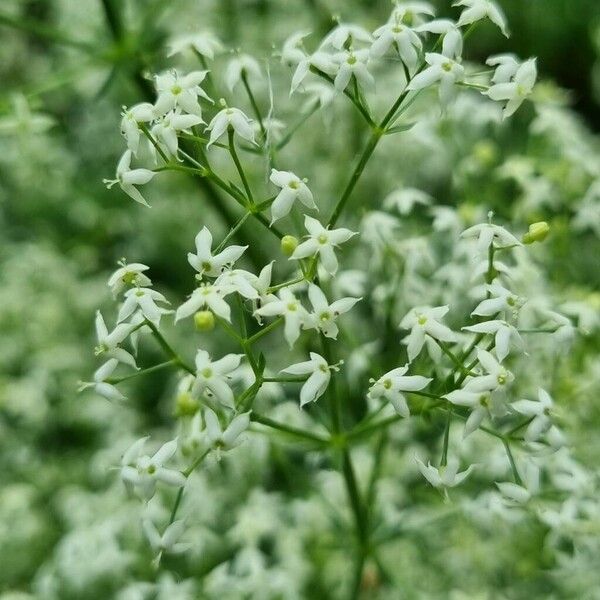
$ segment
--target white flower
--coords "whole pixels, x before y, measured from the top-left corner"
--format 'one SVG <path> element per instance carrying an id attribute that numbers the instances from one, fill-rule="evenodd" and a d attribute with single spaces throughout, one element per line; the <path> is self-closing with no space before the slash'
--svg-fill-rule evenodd
<path id="1" fill-rule="evenodd" d="M 229 91 L 233 91 L 237 84 L 242 80 L 242 76 L 246 76 L 249 80 L 258 81 L 262 80 L 262 73 L 258 61 L 251 56 L 246 54 L 239 54 L 229 61 L 225 70 L 224 80 L 225 84 Z"/>
<path id="2" fill-rule="evenodd" d="M 476 466 L 471 464 L 464 472 L 458 472 L 459 464 L 458 458 L 453 456 L 449 458 L 446 466 L 441 466 L 438 468 L 433 467 L 430 462 L 426 465 L 416 457 L 415 460 L 421 473 L 430 484 L 436 488 L 445 488 L 454 487 L 462 483 Z"/>
<path id="3" fill-rule="evenodd" d="M 404 376 L 408 369 L 408 365 L 405 366 L 394 369 L 385 374 L 376 381 L 372 380 L 373 384 L 370 388 L 368 394 L 370 398 L 377 399 L 382 397 L 389 401 L 393 406 L 397 413 L 406 418 L 411 414 L 405 397 L 402 392 L 410 392 L 422 390 L 433 380 L 422 376 Z"/>
<path id="4" fill-rule="evenodd" d="M 233 130 L 239 137 L 255 145 L 254 132 L 250 119 L 239 109 L 231 107 L 227 107 L 218 112 L 205 130 L 210 131 L 210 137 L 207 148 L 217 141 L 227 130 L 231 126 Z"/>
<path id="5" fill-rule="evenodd" d="M 324 226 L 316 219 L 309 216 L 305 216 L 305 227 L 309 234 L 308 239 L 297 246 L 289 260 L 297 260 L 308 257 L 318 255 L 324 268 L 329 274 L 333 275 L 337 272 L 338 266 L 338 261 L 334 250 L 338 245 L 347 241 L 358 234 L 345 228 L 340 228 L 331 230 Z"/>
<path id="6" fill-rule="evenodd" d="M 236 416 L 223 431 L 216 413 L 209 408 L 205 408 L 204 415 L 206 426 L 207 442 L 219 452 L 228 451 L 240 445 L 244 439 L 239 436 L 248 429 L 250 422 L 250 412 L 243 413 Z"/>
<path id="7" fill-rule="evenodd" d="M 202 110 L 197 98 L 201 97 L 210 102 L 213 101 L 200 86 L 209 71 L 195 71 L 181 77 L 176 71 L 172 71 L 156 76 L 156 85 L 158 96 L 155 105 L 155 115 L 162 115 L 175 108 L 178 108 L 187 113 L 202 117 Z"/>
<path id="8" fill-rule="evenodd" d="M 145 534 L 154 552 L 160 556 L 164 553 L 175 554 L 179 554 L 184 552 L 190 548 L 190 544 L 178 542 L 185 530 L 185 522 L 182 520 L 174 521 L 168 525 L 161 536 L 153 522 L 149 519 L 143 519 L 142 526 Z"/>
<path id="9" fill-rule="evenodd" d="M 228 304 L 223 300 L 227 295 L 235 292 L 231 288 L 219 285 L 202 284 L 192 292 L 191 297 L 177 309 L 175 317 L 175 322 L 190 316 L 202 308 L 207 307 L 211 310 L 218 316 L 231 323 L 231 310 Z"/>
<path id="10" fill-rule="evenodd" d="M 531 497 L 539 492 L 540 484 L 540 468 L 532 461 L 528 461 L 523 468 L 522 479 L 522 484 L 507 482 L 495 483 L 503 496 L 507 499 L 518 504 L 526 504 L 531 498 Z"/>
<path id="11" fill-rule="evenodd" d="M 137 367 L 134 357 L 124 349 L 119 346 L 128 336 L 136 325 L 122 323 L 117 325 L 111 333 L 109 333 L 102 315 L 99 309 L 96 313 L 95 325 L 98 343 L 96 350 L 96 354 L 106 354 L 108 357 L 113 358 L 136 369 Z"/>
<path id="12" fill-rule="evenodd" d="M 531 422 L 528 426 L 525 433 L 525 439 L 530 442 L 538 440 L 541 435 L 549 429 L 552 423 L 550 417 L 553 406 L 553 401 L 550 395 L 544 390 L 541 387 L 538 391 L 538 397 L 539 401 L 526 400 L 526 399 L 514 402 L 511 406 L 518 412 L 522 414 L 533 418 Z"/>
<path id="13" fill-rule="evenodd" d="M 199 54 L 211 60 L 213 59 L 216 52 L 221 52 L 224 48 L 220 41 L 212 31 L 205 30 L 197 33 L 180 35 L 172 39 L 168 44 L 169 48 L 168 57 L 180 53 L 189 48 L 193 49 Z"/>
<path id="14" fill-rule="evenodd" d="M 193 385 L 192 392 L 195 396 L 201 394 L 208 389 L 220 403 L 229 408 L 235 409 L 234 395 L 229 385 L 230 373 L 239 367 L 243 355 L 229 354 L 216 361 L 212 361 L 208 352 L 202 350 L 198 350 L 195 361 L 196 371 L 196 377 Z"/>
<path id="15" fill-rule="evenodd" d="M 346 46 L 349 41 L 351 46 L 356 42 L 372 43 L 372 35 L 365 29 L 363 27 L 351 24 L 340 23 L 328 33 L 321 43 L 320 47 L 323 48 L 332 47 L 339 51 Z"/>
<path id="16" fill-rule="evenodd" d="M 327 338 L 337 339 L 338 332 L 338 328 L 335 321 L 340 315 L 349 311 L 361 298 L 346 297 L 329 304 L 325 295 L 319 287 L 313 284 L 309 284 L 308 290 L 308 294 L 313 310 L 306 321 L 305 328 L 310 329 L 314 328 L 320 330 Z"/>
<path id="17" fill-rule="evenodd" d="M 490 245 L 494 244 L 496 248 L 505 248 L 522 245 L 518 239 L 502 227 L 491 223 L 481 223 L 468 228 L 461 233 L 461 238 L 477 238 L 477 248 L 479 253 L 484 253 L 488 252 Z"/>
<path id="18" fill-rule="evenodd" d="M 498 83 L 491 86 L 484 94 L 494 101 L 507 101 L 503 111 L 503 119 L 513 115 L 526 98 L 531 94 L 537 78 L 537 74 L 536 59 L 529 59 L 522 64 L 518 69 L 512 81 L 504 83 Z"/>
<path id="19" fill-rule="evenodd" d="M 401 329 L 411 329 L 410 333 L 402 342 L 407 345 L 407 349 L 409 362 L 413 361 L 421 351 L 426 341 L 427 336 L 439 341 L 448 342 L 453 342 L 457 341 L 457 335 L 450 329 L 439 321 L 446 315 L 449 310 L 449 306 L 431 307 L 425 306 L 414 308 L 405 315 L 400 324 Z"/>
<path id="20" fill-rule="evenodd" d="M 138 124 L 151 121 L 155 118 L 154 107 L 152 104 L 146 102 L 137 104 L 129 108 L 123 107 L 121 126 L 121 133 L 125 138 L 127 143 L 128 149 L 137 155 L 141 134 Z"/>
<path id="21" fill-rule="evenodd" d="M 147 287 L 152 285 L 150 278 L 143 273 L 150 268 L 142 263 L 118 263 L 122 265 L 110 276 L 107 284 L 115 297 L 124 289 L 128 286 L 141 287 Z"/>
<path id="22" fill-rule="evenodd" d="M 502 416 L 506 414 L 506 409 L 504 401 L 500 395 L 491 393 L 490 391 L 477 392 L 464 389 L 461 389 L 450 392 L 444 396 L 447 400 L 453 404 L 471 409 L 471 412 L 465 424 L 463 434 L 463 438 L 467 437 L 472 433 L 479 428 L 485 417 L 489 415 L 496 417 Z"/>
<path id="23" fill-rule="evenodd" d="M 490 320 L 476 325 L 464 327 L 461 329 L 476 333 L 494 334 L 495 338 L 495 351 L 499 361 L 502 362 L 509 353 L 509 347 L 511 338 L 522 352 L 524 348 L 523 340 L 515 327 L 502 320 Z"/>
<path id="24" fill-rule="evenodd" d="M 515 315 L 525 302 L 526 300 L 514 294 L 509 290 L 497 283 L 486 286 L 491 297 L 481 301 L 471 314 L 479 316 L 492 316 L 504 311 L 509 313 Z"/>
<path id="25" fill-rule="evenodd" d="M 335 56 L 335 60 L 338 66 L 334 81 L 334 87 L 339 91 L 343 91 L 348 85 L 353 75 L 359 86 L 368 89 L 372 89 L 375 85 L 375 81 L 371 73 L 368 71 L 369 51 L 365 49 L 361 50 L 350 50 L 342 52 Z"/>
<path id="26" fill-rule="evenodd" d="M 207 227 L 203 227 L 201 231 L 195 237 L 196 254 L 190 253 L 187 256 L 189 264 L 201 275 L 206 275 L 214 278 L 219 276 L 226 266 L 231 266 L 240 258 L 248 246 L 239 246 L 235 245 L 227 247 L 221 252 L 215 255 L 212 254 L 212 244 L 213 240 L 212 235 Z"/>
<path id="27" fill-rule="evenodd" d="M 125 484 L 134 488 L 140 493 L 142 497 L 148 500 L 154 495 L 157 481 L 176 487 L 183 487 L 186 482 L 186 477 L 179 471 L 166 468 L 162 466 L 173 457 L 177 450 L 177 440 L 173 440 L 164 444 L 152 457 L 142 454 L 148 436 L 136 441 L 125 453 L 121 462 L 121 477 Z"/>
<path id="28" fill-rule="evenodd" d="M 395 208 L 401 215 L 405 216 L 411 213 L 415 205 L 418 204 L 425 206 L 429 206 L 433 199 L 430 195 L 416 188 L 400 188 L 390 193 L 384 200 L 384 207 L 387 209 Z"/>
<path id="29" fill-rule="evenodd" d="M 303 48 L 303 39 L 308 36 L 311 32 L 303 31 L 299 31 L 289 36 L 284 42 L 282 47 L 281 58 L 283 63 L 289 66 L 297 65 L 306 59 L 307 55 Z"/>
<path id="30" fill-rule="evenodd" d="M 14 113 L 0 118 L 0 134 L 5 135 L 17 135 L 26 136 L 44 133 L 56 124 L 56 120 L 48 115 L 37 112 L 32 113 L 27 98 L 22 94 L 15 94 L 12 99 Z"/>
<path id="31" fill-rule="evenodd" d="M 177 132 L 189 130 L 193 126 L 204 122 L 201 117 L 194 114 L 181 114 L 174 111 L 170 111 L 160 119 L 152 128 L 151 133 L 165 153 L 173 156 L 177 155 L 179 145 Z"/>
<path id="32" fill-rule="evenodd" d="M 281 189 L 271 206 L 271 224 L 287 215 L 290 211 L 294 202 L 298 200 L 308 208 L 316 209 L 317 208 L 310 190 L 304 181 L 291 172 L 272 169 L 270 177 L 270 181 L 275 185 Z"/>
<path id="33" fill-rule="evenodd" d="M 466 7 L 461 14 L 458 23 L 459 27 L 469 25 L 486 17 L 499 28 L 505 37 L 509 37 L 505 16 L 498 5 L 490 0 L 459 0 L 453 3 L 453 6 L 462 6 Z"/>
<path id="34" fill-rule="evenodd" d="M 332 370 L 339 370 L 338 365 L 328 365 L 324 358 L 316 353 L 310 352 L 310 360 L 292 365 L 282 370 L 283 373 L 294 375 L 310 375 L 300 390 L 300 407 L 317 400 L 326 390 L 330 380 Z"/>
<path id="35" fill-rule="evenodd" d="M 288 288 L 283 288 L 279 293 L 279 299 L 272 300 L 265 305 L 255 311 L 256 315 L 268 317 L 269 316 L 284 316 L 284 336 L 290 347 L 291 348 L 299 337 L 301 327 L 306 322 L 308 315 L 307 311 Z"/>
<path id="36" fill-rule="evenodd" d="M 497 55 L 489 57 L 486 61 L 486 64 L 490 66 L 496 67 L 494 74 L 491 79 L 492 84 L 508 83 L 518 71 L 520 64 L 514 55 L 510 54 L 504 54 L 502 55 Z"/>
<path id="37" fill-rule="evenodd" d="M 442 54 L 450 58 L 458 58 L 462 55 L 463 45 L 463 39 L 461 31 L 455 22 L 447 19 L 437 19 L 423 24 L 415 28 L 415 32 L 426 32 L 443 35 L 442 46 Z"/>
<path id="38" fill-rule="evenodd" d="M 418 35 L 409 26 L 402 24 L 399 17 L 395 21 L 391 21 L 375 30 L 372 35 L 375 39 L 370 49 L 370 55 L 375 58 L 382 57 L 393 46 L 408 69 L 412 72 L 416 67 L 418 63 L 418 55 L 422 48 L 422 43 Z"/>
<path id="39" fill-rule="evenodd" d="M 395 5 L 389 20 L 394 22 L 398 21 L 410 25 L 418 25 L 422 23 L 425 17 L 431 17 L 435 15 L 434 7 L 428 2 L 417 1 L 403 2 L 396 0 L 392 0 Z"/>
<path id="40" fill-rule="evenodd" d="M 113 385 L 104 381 L 111 376 L 119 362 L 116 358 L 111 358 L 98 368 L 94 373 L 92 382 L 82 382 L 77 390 L 82 391 L 91 388 L 99 395 L 110 401 L 122 401 L 126 399 L 124 395 Z"/>
<path id="41" fill-rule="evenodd" d="M 118 184 L 124 192 L 137 202 L 149 207 L 149 205 L 137 188 L 134 186 L 148 183 L 157 173 L 144 168 L 130 169 L 132 155 L 132 151 L 128 148 L 124 153 L 118 163 L 116 171 L 116 179 L 113 180 L 103 179 L 103 182 L 109 190 L 114 184 Z"/>
<path id="42" fill-rule="evenodd" d="M 257 278 L 255 275 L 242 269 L 225 269 L 215 281 L 215 285 L 229 288 L 236 292 L 246 299 L 256 300 L 260 297 L 254 285 Z"/>
<path id="43" fill-rule="evenodd" d="M 173 311 L 158 306 L 156 302 L 160 302 L 169 304 L 168 300 L 158 291 L 148 288 L 132 288 L 127 291 L 124 296 L 125 299 L 119 311 L 117 320 L 119 323 L 130 317 L 138 308 L 146 319 L 156 325 L 158 325 L 162 314 L 167 314 Z"/>
<path id="44" fill-rule="evenodd" d="M 439 93 L 440 101 L 443 107 L 447 106 L 454 96 L 454 86 L 463 80 L 465 72 L 463 66 L 453 59 L 438 53 L 425 53 L 425 60 L 430 66 L 411 79 L 406 89 L 408 91 L 417 91 L 428 87 L 437 82 L 440 82 Z"/>
<path id="45" fill-rule="evenodd" d="M 464 390 L 471 392 L 480 392 L 493 391 L 499 389 L 503 389 L 514 380 L 514 375 L 504 367 L 495 359 L 491 353 L 478 347 L 477 352 L 477 357 L 479 362 L 485 371 L 484 375 L 468 378 L 464 386 Z"/>
<path id="46" fill-rule="evenodd" d="M 302 59 L 298 64 L 294 73 L 291 84 L 290 95 L 295 92 L 302 83 L 310 71 L 311 66 L 333 77 L 338 72 L 338 66 L 334 58 L 331 54 L 322 51 L 318 51 Z M 322 90 L 319 95 L 320 98 L 331 98 L 331 90 L 327 86 L 328 95 L 324 93 L 324 88 L 319 88 Z"/>

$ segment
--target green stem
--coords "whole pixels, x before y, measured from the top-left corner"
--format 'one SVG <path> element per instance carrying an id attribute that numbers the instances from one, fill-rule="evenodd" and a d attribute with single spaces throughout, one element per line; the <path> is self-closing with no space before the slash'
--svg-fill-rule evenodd
<path id="1" fill-rule="evenodd" d="M 263 139 L 266 140 L 266 131 L 264 125 L 262 116 L 259 108 L 255 98 L 249 84 L 246 72 L 242 71 L 241 75 L 241 79 L 251 104 L 254 113 L 257 119 Z"/>
<path id="2" fill-rule="evenodd" d="M 153 335 L 156 339 L 164 353 L 171 358 L 173 362 L 189 373 L 195 375 L 196 371 L 185 363 L 177 353 L 166 340 L 155 325 L 150 321 L 146 319 L 146 323 L 151 330 Z"/>
<path id="3" fill-rule="evenodd" d="M 250 416 L 252 421 L 281 432 L 296 437 L 321 444 L 329 445 L 329 439 L 313 433 L 275 421 L 267 417 L 252 412 Z"/>
<path id="4" fill-rule="evenodd" d="M 129 375 L 117 378 L 110 378 L 106 379 L 106 382 L 113 385 L 116 385 L 125 381 L 144 375 L 161 370 L 170 366 L 178 364 L 172 359 L 147 368 L 139 370 Z"/>
<path id="5" fill-rule="evenodd" d="M 245 343 L 249 346 L 251 346 L 265 335 L 269 333 L 274 329 L 280 326 L 284 321 L 284 317 L 278 317 L 277 319 L 253 335 L 245 339 Z"/>
<path id="6" fill-rule="evenodd" d="M 254 202 L 251 190 L 246 177 L 245 173 L 241 164 L 235 148 L 234 131 L 231 125 L 228 129 L 229 150 L 243 185 L 246 193 L 247 198 L 247 202 L 249 206 L 253 206 Z"/>

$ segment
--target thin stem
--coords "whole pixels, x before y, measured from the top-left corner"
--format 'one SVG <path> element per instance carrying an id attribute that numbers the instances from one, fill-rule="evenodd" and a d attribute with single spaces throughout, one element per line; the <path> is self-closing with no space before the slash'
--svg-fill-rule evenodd
<path id="1" fill-rule="evenodd" d="M 246 193 L 248 203 L 251 207 L 254 203 L 253 196 L 244 171 L 242 166 L 240 162 L 235 148 L 234 131 L 231 125 L 228 129 L 229 150 L 243 185 Z"/>
<path id="2" fill-rule="evenodd" d="M 246 212 L 236 223 L 234 226 L 227 234 L 216 248 L 214 251 L 214 254 L 221 252 L 225 246 L 235 235 L 251 215 L 251 212 Z"/>
<path id="3" fill-rule="evenodd" d="M 134 378 L 151 373 L 152 373 L 177 364 L 175 360 L 172 359 L 153 366 L 139 370 L 129 375 L 121 377 L 115 378 L 109 378 L 105 381 L 110 384 L 115 385 Z"/>
<path id="4" fill-rule="evenodd" d="M 307 376 L 298 376 L 296 377 L 264 377 L 262 382 L 269 383 L 267 382 L 290 383 L 301 383 L 306 382 Z"/>
<path id="5" fill-rule="evenodd" d="M 273 293 L 282 289 L 296 284 L 305 281 L 305 276 L 301 276 L 282 283 L 268 288 L 268 293 Z"/>
<path id="6" fill-rule="evenodd" d="M 450 428 L 451 424 L 452 410 L 448 407 L 446 422 L 444 432 L 443 445 L 442 454 L 440 462 L 440 466 L 444 467 L 447 465 L 447 461 L 449 444 L 449 440 Z"/>
<path id="7" fill-rule="evenodd" d="M 329 444 L 329 439 L 313 433 L 275 421 L 267 417 L 258 414 L 253 411 L 250 416 L 251 420 L 262 425 L 281 432 L 290 435 L 321 444 Z"/>
<path id="8" fill-rule="evenodd" d="M 263 119 L 259 108 L 255 98 L 249 84 L 246 72 L 242 69 L 241 78 L 242 82 L 248 96 L 254 113 L 257 119 L 263 139 L 266 139 L 266 130 L 264 126 Z"/>
<path id="9" fill-rule="evenodd" d="M 505 439 L 503 439 L 503 443 L 510 465 L 516 485 L 522 485 L 522 481 L 517 468 L 512 451 L 510 447 L 510 443 Z"/>
<path id="10" fill-rule="evenodd" d="M 153 335 L 166 355 L 171 357 L 172 361 L 189 373 L 195 375 L 196 371 L 185 363 L 177 353 L 166 340 L 155 325 L 150 321 L 146 319 L 146 323 L 151 330 Z"/>
<path id="11" fill-rule="evenodd" d="M 292 125 L 288 129 L 285 136 L 275 145 L 275 150 L 278 151 L 282 150 L 291 140 L 296 131 L 320 108 L 320 102 L 316 101 L 311 108 L 307 112 L 303 113 L 297 121 Z"/>
<path id="12" fill-rule="evenodd" d="M 262 338 L 262 337 L 281 325 L 284 321 L 283 317 L 280 317 L 250 337 L 246 338 L 245 342 L 248 346 L 252 346 L 255 342 Z"/>

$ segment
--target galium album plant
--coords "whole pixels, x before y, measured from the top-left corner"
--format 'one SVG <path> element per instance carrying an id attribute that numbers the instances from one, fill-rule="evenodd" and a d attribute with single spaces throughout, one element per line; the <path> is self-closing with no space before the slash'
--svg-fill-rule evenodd
<path id="1" fill-rule="evenodd" d="M 307 32 L 293 32 L 268 63 L 226 46 L 207 30 L 175 38 L 170 46 L 171 68 L 153 76 L 156 98 L 123 108 L 121 126 L 125 150 L 107 187 L 116 186 L 148 211 L 147 190 L 164 176 L 190 176 L 222 193 L 240 209 L 238 220 L 220 237 L 205 222 L 199 205 L 197 235 L 188 242 L 188 296 L 171 298 L 156 290 L 143 256 L 125 257 L 107 283 L 116 302 L 112 313 L 96 313 L 98 369 L 84 386 L 114 402 L 126 402 L 126 382 L 157 371 L 174 379 L 172 434 L 161 440 L 145 432 L 124 454 L 117 468 L 127 493 L 139 499 L 139 529 L 145 533 L 154 568 L 169 572 L 173 557 L 188 554 L 203 543 L 202 534 L 186 525 L 203 506 L 195 482 L 205 470 L 242 460 L 245 446 L 258 436 L 290 449 L 323 470 L 312 478 L 307 494 L 326 507 L 327 520 L 316 527 L 328 529 L 341 547 L 321 557 L 326 566 L 342 549 L 343 565 L 328 597 L 355 597 L 390 580 L 380 554 L 385 545 L 405 533 L 403 517 L 381 481 L 387 451 L 404 455 L 402 467 L 420 473 L 422 485 L 433 486 L 447 507 L 458 506 L 473 518 L 502 519 L 511 525 L 529 514 L 545 523 L 558 538 L 587 514 L 592 486 L 570 453 L 548 385 L 554 365 L 572 341 L 576 329 L 545 290 L 536 286 L 540 271 L 531 248 L 544 242 L 550 231 L 546 222 L 522 223 L 513 230 L 485 209 L 469 215 L 399 181 L 375 210 L 364 211 L 356 186 L 389 145 L 401 146 L 433 118 L 440 119 L 459 102 L 477 95 L 502 119 L 510 119 L 533 92 L 537 74 L 535 58 L 493 55 L 481 66 L 462 61 L 464 45 L 482 20 L 489 20 L 507 37 L 509 28 L 497 4 L 489 0 L 457 1 L 456 20 L 439 19 L 425 2 L 394 2 L 388 21 L 372 31 L 359 23 L 338 22 L 322 40 Z M 267 555 L 254 540 L 204 573 L 205 594 L 241 588 L 253 598 L 306 597 L 314 573 L 296 573 L 297 581 L 280 584 L 250 577 Z M 285 152 L 321 114 L 329 124 L 322 136 L 335 136 L 338 130 L 359 125 L 362 144 L 354 162 L 343 165 L 344 181 L 325 184 L 306 166 L 321 159 Z M 137 347 L 153 342 L 164 357 L 160 363 L 141 364 Z M 425 449 L 411 442 L 406 426 L 428 431 L 437 441 Z M 324 479 L 337 470 L 345 491 L 339 500 Z M 286 90 L 274 84 L 271 72 L 283 65 L 289 74 Z M 178 63 L 182 55 L 197 61 L 197 69 L 183 72 Z M 331 108 L 339 100 L 349 104 L 345 122 Z M 295 402 L 284 414 L 276 408 L 286 398 Z M 309 537 L 291 552 L 309 553 Z M 467 487 L 466 497 L 455 495 L 458 487 Z"/>

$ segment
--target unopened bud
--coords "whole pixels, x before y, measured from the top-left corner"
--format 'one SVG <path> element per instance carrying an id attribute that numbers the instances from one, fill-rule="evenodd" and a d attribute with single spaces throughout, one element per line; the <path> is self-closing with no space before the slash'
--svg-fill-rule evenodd
<path id="1" fill-rule="evenodd" d="M 202 331 L 209 331 L 214 329 L 215 323 L 215 318 L 213 313 L 209 310 L 205 310 L 196 312 L 194 316 L 194 322 L 197 330 Z"/>
<path id="2" fill-rule="evenodd" d="M 522 239 L 524 244 L 531 244 L 535 242 L 541 242 L 545 240 L 549 233 L 550 227 L 548 223 L 544 221 L 540 222 L 537 222 L 530 225 L 527 233 L 525 233 Z"/>
<path id="3" fill-rule="evenodd" d="M 281 240 L 281 250 L 285 256 L 290 256 L 293 254 L 299 243 L 297 238 L 291 235 L 285 235 Z"/>

